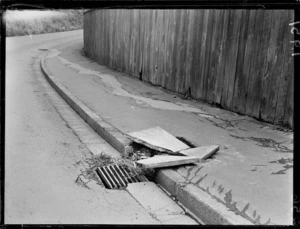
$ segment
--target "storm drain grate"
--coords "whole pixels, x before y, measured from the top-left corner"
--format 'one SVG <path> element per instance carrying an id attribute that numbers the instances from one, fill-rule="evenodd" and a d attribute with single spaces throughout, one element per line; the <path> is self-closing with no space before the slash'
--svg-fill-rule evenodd
<path id="1" fill-rule="evenodd" d="M 96 171 L 106 188 L 111 189 L 121 189 L 126 187 L 128 183 L 135 183 L 144 181 L 148 181 L 148 179 L 143 175 L 131 175 L 130 171 L 128 168 L 120 166 L 115 164 L 99 167 L 96 170 Z"/>

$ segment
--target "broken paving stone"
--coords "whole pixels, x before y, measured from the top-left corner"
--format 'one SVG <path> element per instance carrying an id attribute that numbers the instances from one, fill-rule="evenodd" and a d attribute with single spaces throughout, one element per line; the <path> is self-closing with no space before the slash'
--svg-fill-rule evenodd
<path id="1" fill-rule="evenodd" d="M 178 151 L 190 148 L 189 146 L 185 144 L 169 133 L 161 128 L 161 127 L 158 126 L 156 127 L 130 133 L 128 134 L 132 140 L 133 141 L 137 143 L 142 144 L 150 148 L 161 152 L 165 152 L 170 154 L 179 155 Z"/>
<path id="2" fill-rule="evenodd" d="M 182 156 L 158 155 L 157 155 L 150 158 L 137 161 L 136 163 L 140 165 L 144 168 L 158 168 L 174 166 L 181 165 L 185 164 L 196 163 L 201 161 L 201 159 L 197 157 Z"/>
<path id="3" fill-rule="evenodd" d="M 218 151 L 219 149 L 219 145 L 212 145 L 210 146 L 202 146 L 194 148 L 183 150 L 180 151 L 180 153 L 187 156 L 191 156 L 199 158 L 202 160 L 204 160 L 208 158 Z"/>

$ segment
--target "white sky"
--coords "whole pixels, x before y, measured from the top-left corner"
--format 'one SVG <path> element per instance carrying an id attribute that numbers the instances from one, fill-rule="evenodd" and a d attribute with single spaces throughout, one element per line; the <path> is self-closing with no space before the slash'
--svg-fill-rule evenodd
<path id="1" fill-rule="evenodd" d="M 44 18 L 48 17 L 57 16 L 63 14 L 63 12 L 53 11 L 49 11 L 31 10 L 9 10 L 5 12 L 5 20 L 11 21 L 18 20 L 28 21 L 28 20 Z"/>

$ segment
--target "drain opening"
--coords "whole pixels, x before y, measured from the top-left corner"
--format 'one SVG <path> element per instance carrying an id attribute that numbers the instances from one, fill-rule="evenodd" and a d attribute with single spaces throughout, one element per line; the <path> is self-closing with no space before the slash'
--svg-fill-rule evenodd
<path id="1" fill-rule="evenodd" d="M 123 189 L 127 187 L 128 183 L 135 183 L 139 182 L 148 181 L 148 180 L 144 175 L 138 174 L 134 174 L 129 168 L 114 164 L 110 164 L 110 165 L 99 167 L 97 167 L 96 172 L 106 188 L 111 189 Z"/>

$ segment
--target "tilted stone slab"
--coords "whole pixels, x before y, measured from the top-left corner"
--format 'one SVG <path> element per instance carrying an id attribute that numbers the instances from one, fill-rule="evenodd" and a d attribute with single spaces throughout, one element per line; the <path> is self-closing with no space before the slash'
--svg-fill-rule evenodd
<path id="1" fill-rule="evenodd" d="M 147 129 L 139 131 L 129 133 L 127 134 L 131 137 L 132 141 L 142 144 L 152 149 L 162 152 L 166 152 L 166 153 L 178 155 L 178 151 L 190 148 L 190 147 L 179 140 L 171 134 L 161 128 L 161 127 L 157 126 L 157 127 Z"/>
<path id="2" fill-rule="evenodd" d="M 166 155 L 168 156 L 162 155 L 156 155 L 150 158 L 140 160 L 135 163 L 139 164 L 145 168 L 160 168 L 174 166 L 181 165 L 185 164 L 196 163 L 201 161 L 201 159 L 197 157 L 181 156 L 172 156 Z"/>

